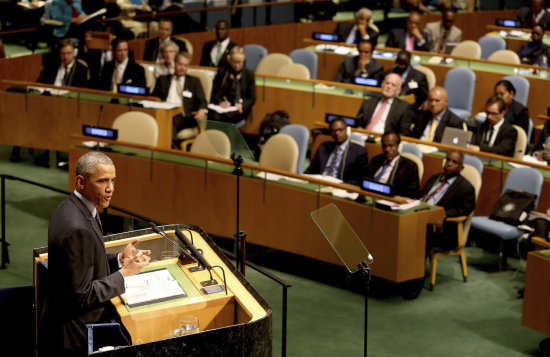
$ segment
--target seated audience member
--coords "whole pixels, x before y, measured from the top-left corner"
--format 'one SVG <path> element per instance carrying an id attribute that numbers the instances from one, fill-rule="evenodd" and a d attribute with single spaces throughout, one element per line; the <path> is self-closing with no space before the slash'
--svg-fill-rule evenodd
<path id="1" fill-rule="evenodd" d="M 504 118 L 508 123 L 522 127 L 526 134 L 528 133 L 529 123 L 529 113 L 527 107 L 513 99 L 516 93 L 516 89 L 510 81 L 506 80 L 501 80 L 495 85 L 494 94 L 503 100 L 505 105 L 505 111 Z"/>
<path id="2" fill-rule="evenodd" d="M 380 133 L 391 132 L 396 132 L 402 135 L 408 135 L 414 119 L 414 112 L 412 106 L 408 103 L 395 97 L 401 90 L 401 80 L 400 76 L 394 73 L 389 73 L 382 82 L 382 96 L 379 98 L 374 97 L 364 101 L 357 115 L 357 119 L 360 126 L 369 130 Z"/>
<path id="3" fill-rule="evenodd" d="M 373 157 L 369 165 L 367 178 L 392 186 L 392 192 L 396 195 L 407 197 L 417 197 L 419 186 L 419 177 L 417 164 L 411 160 L 399 154 L 399 145 L 401 141 L 399 134 L 392 132 L 386 132 L 381 138 L 382 154 Z"/>
<path id="4" fill-rule="evenodd" d="M 464 158 L 463 153 L 456 151 L 450 151 L 447 155 L 442 173 L 434 175 L 428 179 L 419 196 L 423 202 L 443 207 L 445 210 L 445 218 L 465 216 L 469 215 L 474 209 L 476 204 L 475 199 L 475 190 L 471 183 L 460 174 L 463 168 Z M 436 247 L 446 251 L 457 247 L 457 232 L 456 223 L 448 222 L 441 220 L 431 224 L 427 232 L 427 252 Z"/>
<path id="5" fill-rule="evenodd" d="M 160 51 L 162 55 L 162 60 L 156 64 L 154 70 L 154 75 L 156 79 L 161 75 L 173 74 L 175 69 L 175 60 L 176 54 L 180 52 L 177 44 L 171 40 L 162 43 Z"/>
<path id="6" fill-rule="evenodd" d="M 367 40 L 362 40 L 356 45 L 359 53 L 357 56 L 349 56 L 344 59 L 338 71 L 338 73 L 335 79 L 336 82 L 350 83 L 354 83 L 354 77 L 362 77 L 375 79 L 380 82 L 383 76 L 383 67 L 379 62 L 372 58 L 373 46 L 371 42 Z"/>
<path id="7" fill-rule="evenodd" d="M 532 41 L 527 43 L 521 47 L 518 53 L 519 58 L 523 64 L 527 64 L 545 67 L 548 67 L 550 60 L 550 47 L 542 41 L 544 34 L 544 29 L 539 25 L 535 25 L 531 33 L 531 37 Z"/>
<path id="8" fill-rule="evenodd" d="M 440 142 L 446 127 L 463 128 L 463 121 L 447 108 L 448 99 L 446 90 L 442 87 L 434 87 L 429 93 L 427 104 L 427 110 L 421 112 L 413 130 L 411 136 L 418 138 L 425 141 Z"/>
<path id="9" fill-rule="evenodd" d="M 430 52 L 444 53 L 447 43 L 460 43 L 462 36 L 462 31 L 453 24 L 456 16 L 456 10 L 449 8 L 442 11 L 442 20 L 434 22 L 427 23 L 425 30 L 428 35 L 428 40 L 430 44 Z"/>
<path id="10" fill-rule="evenodd" d="M 245 57 L 244 47 L 237 45 L 232 48 L 228 57 L 229 63 L 228 67 L 220 66 L 214 79 L 211 97 L 211 103 L 218 105 L 223 108 L 228 108 L 234 106 L 236 110 L 224 113 L 218 113 L 215 109 L 209 110 L 208 119 L 232 123 L 237 123 L 248 118 L 256 98 L 255 77 L 254 72 L 244 67 Z"/>
<path id="11" fill-rule="evenodd" d="M 143 67 L 135 62 L 129 55 L 128 40 L 118 38 L 113 41 L 112 46 L 114 50 L 113 54 L 114 60 L 106 63 L 103 67 L 100 77 L 99 84 L 99 89 L 117 92 L 118 90 L 117 84 L 123 84 L 140 87 L 146 87 L 145 73 Z"/>
<path id="12" fill-rule="evenodd" d="M 403 28 L 391 29 L 386 42 L 386 47 L 398 48 L 406 50 L 410 52 L 414 50 L 419 51 L 430 51 L 430 45 L 427 33 L 420 30 L 421 20 L 421 15 L 416 12 L 412 12 L 407 20 L 407 26 L 404 30 Z"/>
<path id="13" fill-rule="evenodd" d="M 154 61 L 158 63 L 163 63 L 163 59 L 162 46 L 170 41 L 178 46 L 178 50 L 175 53 L 187 51 L 185 42 L 180 40 L 176 38 L 171 37 L 173 30 L 173 24 L 171 20 L 167 19 L 161 19 L 159 22 L 158 37 L 147 40 L 145 44 L 145 49 L 144 53 L 143 60 L 148 61 Z"/>
<path id="14" fill-rule="evenodd" d="M 400 0 L 399 2 L 401 6 L 402 9 L 408 12 L 417 12 L 421 14 L 423 13 L 430 14 L 432 12 L 428 9 L 427 5 L 431 5 L 432 1 L 424 0 Z"/>
<path id="15" fill-rule="evenodd" d="M 401 96 L 405 96 L 411 94 L 413 94 L 415 98 L 414 105 L 413 103 L 414 108 L 419 108 L 425 101 L 428 95 L 429 88 L 426 76 L 425 74 L 415 69 L 410 64 L 411 56 L 410 52 L 403 50 L 398 53 L 393 69 L 390 72 L 398 74 L 401 78 L 403 84 L 399 94 Z"/>
<path id="16" fill-rule="evenodd" d="M 121 11 L 120 16 L 125 18 L 121 19 L 120 22 L 124 28 L 132 32 L 133 36 L 136 38 L 142 35 L 146 35 L 149 31 L 153 32 L 157 32 L 157 26 L 156 22 L 137 21 L 132 18 L 140 12 L 143 13 L 150 13 L 152 10 L 145 0 L 116 0 L 116 2 Z"/>
<path id="17" fill-rule="evenodd" d="M 350 141 L 347 132 L 347 125 L 342 118 L 336 118 L 330 123 L 329 128 L 333 141 L 322 143 L 319 147 L 305 174 L 319 174 L 334 177 L 342 180 L 343 182 L 354 185 L 360 185 L 361 179 L 366 175 L 368 164 L 368 158 L 366 149 L 362 146 Z"/>
<path id="18" fill-rule="evenodd" d="M 541 26 L 545 30 L 550 30 L 550 13 L 544 7 L 544 0 L 531 0 L 530 6 L 522 7 L 516 17 L 521 23 L 521 28 L 533 28 L 535 24 Z"/>
<path id="19" fill-rule="evenodd" d="M 503 118 L 506 110 L 505 105 L 503 100 L 494 94 L 486 103 L 486 111 L 487 119 L 478 129 L 472 140 L 472 144 L 469 148 L 476 151 L 481 151 L 488 152 L 500 155 L 513 157 L 517 135 L 517 130 Z"/>
<path id="20" fill-rule="evenodd" d="M 112 27 L 106 27 L 98 29 L 99 32 L 107 32 L 109 37 L 109 44 L 108 49 L 98 49 L 90 48 L 93 38 L 91 29 L 85 32 L 84 41 L 81 45 L 78 52 L 78 58 L 84 60 L 88 65 L 90 76 L 90 87 L 98 87 L 99 76 L 105 63 L 113 60 L 113 53 L 111 49 L 111 44 L 115 37 Z"/>
<path id="21" fill-rule="evenodd" d="M 538 160 L 543 161 L 550 162 L 550 121 L 546 121 L 538 139 L 537 143 L 535 145 L 533 154 Z"/>
<path id="22" fill-rule="evenodd" d="M 59 21 L 63 23 L 63 26 L 54 28 L 53 32 L 53 36 L 57 38 L 70 37 L 75 37 L 80 38 L 76 27 L 80 21 L 81 21 L 88 15 L 82 10 L 81 0 L 53 0 L 50 9 L 50 19 Z"/>
<path id="23" fill-rule="evenodd" d="M 233 47 L 237 46 L 237 44 L 231 41 L 229 37 L 229 25 L 227 21 L 223 20 L 219 20 L 216 24 L 215 30 L 216 40 L 206 42 L 203 46 L 201 58 L 199 66 L 216 67 L 228 66 L 228 55 Z"/>
<path id="24" fill-rule="evenodd" d="M 70 39 L 64 39 L 59 42 L 59 55 L 58 60 L 51 64 L 45 66 L 42 70 L 36 82 L 51 84 L 57 86 L 87 87 L 89 75 L 88 65 L 82 61 L 76 59 L 75 43 Z"/>
<path id="25" fill-rule="evenodd" d="M 350 44 L 358 44 L 360 40 L 368 40 L 373 44 L 373 48 L 376 46 L 379 34 L 377 30 L 370 26 L 372 15 L 371 9 L 365 8 L 361 8 L 358 12 L 354 23 L 344 22 L 336 24 L 338 25 L 334 33 L 340 36 L 341 41 Z"/>
<path id="26" fill-rule="evenodd" d="M 181 52 L 177 54 L 175 62 L 175 70 L 173 75 L 169 74 L 160 76 L 157 80 L 152 94 L 167 102 L 177 104 L 182 106 L 183 113 L 174 117 L 173 122 L 172 131 L 173 147 L 178 148 L 181 141 L 194 136 L 198 134 L 198 124 L 197 120 L 206 119 L 206 111 L 207 103 L 204 92 L 199 78 L 187 74 L 191 60 L 191 56 L 186 52 Z"/>

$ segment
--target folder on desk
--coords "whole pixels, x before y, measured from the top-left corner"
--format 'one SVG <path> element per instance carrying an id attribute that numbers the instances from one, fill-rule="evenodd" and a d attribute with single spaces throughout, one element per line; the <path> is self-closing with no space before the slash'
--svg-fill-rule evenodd
<path id="1" fill-rule="evenodd" d="M 126 291 L 121 296 L 125 303 L 132 308 L 149 304 L 161 302 L 179 298 L 187 297 L 187 295 L 172 274 L 165 268 L 161 269 L 145 272 L 125 278 Z"/>

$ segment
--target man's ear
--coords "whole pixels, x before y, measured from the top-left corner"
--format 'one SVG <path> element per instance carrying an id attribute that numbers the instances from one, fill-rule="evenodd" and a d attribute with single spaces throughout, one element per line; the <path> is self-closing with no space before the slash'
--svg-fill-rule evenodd
<path id="1" fill-rule="evenodd" d="M 75 179 L 76 188 L 81 190 L 82 189 L 84 188 L 85 184 L 85 180 L 83 176 L 81 175 L 77 175 Z"/>

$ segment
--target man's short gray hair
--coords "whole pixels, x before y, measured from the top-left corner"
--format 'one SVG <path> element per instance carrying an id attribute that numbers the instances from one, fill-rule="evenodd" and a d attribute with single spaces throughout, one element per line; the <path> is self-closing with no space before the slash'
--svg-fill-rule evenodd
<path id="1" fill-rule="evenodd" d="M 95 171 L 98 164 L 107 165 L 114 165 L 113 161 L 106 155 L 98 151 L 90 151 L 85 154 L 79 158 L 76 164 L 76 176 L 80 175 L 84 177 L 88 177 L 92 175 Z"/>
<path id="2" fill-rule="evenodd" d="M 164 51 L 164 49 L 168 47 L 172 47 L 175 51 L 176 55 L 180 50 L 179 47 L 174 41 L 170 40 L 166 41 L 164 41 L 159 47 L 161 48 L 159 48 L 161 55 Z"/>

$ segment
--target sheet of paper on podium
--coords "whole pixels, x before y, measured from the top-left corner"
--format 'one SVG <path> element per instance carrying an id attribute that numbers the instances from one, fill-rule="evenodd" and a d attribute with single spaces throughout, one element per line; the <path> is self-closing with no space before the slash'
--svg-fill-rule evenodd
<path id="1" fill-rule="evenodd" d="M 165 268 L 161 269 L 138 274 L 133 276 L 125 277 L 125 281 L 126 291 L 121 296 L 127 305 L 132 308 L 144 305 L 180 298 L 188 296 L 172 274 Z"/>

